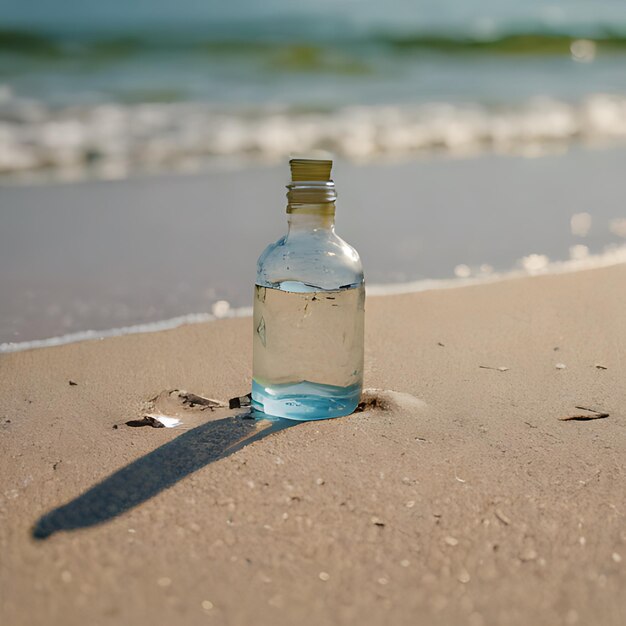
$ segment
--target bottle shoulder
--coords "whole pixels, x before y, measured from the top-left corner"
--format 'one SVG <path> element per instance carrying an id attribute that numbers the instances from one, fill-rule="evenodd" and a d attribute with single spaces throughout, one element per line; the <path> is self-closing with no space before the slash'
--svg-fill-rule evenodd
<path id="1" fill-rule="evenodd" d="M 296 281 L 321 290 L 331 290 L 360 285 L 363 281 L 363 270 L 361 260 L 358 253 L 354 248 L 335 233 L 327 232 L 293 234 L 285 235 L 267 247 L 258 259 L 257 268 L 257 284 L 277 288 L 282 282 Z"/>

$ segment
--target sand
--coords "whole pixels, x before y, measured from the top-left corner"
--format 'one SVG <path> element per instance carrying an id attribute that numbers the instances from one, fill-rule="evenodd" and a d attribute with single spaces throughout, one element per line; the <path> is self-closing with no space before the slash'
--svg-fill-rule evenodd
<path id="1" fill-rule="evenodd" d="M 367 300 L 366 386 L 385 390 L 364 411 L 342 419 L 265 429 L 227 409 L 195 413 L 181 429 L 130 428 L 125 422 L 141 417 L 146 401 L 165 390 L 179 388 L 222 400 L 248 392 L 250 382 L 250 319 L 223 320 L 154 334 L 135 335 L 0 356 L 0 623 L 13 626 L 25 624 L 360 624 L 585 624 L 618 625 L 626 622 L 626 429 L 624 369 L 626 362 L 626 265 L 577 273 L 512 280 L 495 284 Z M 561 421 L 577 404 L 609 412 L 608 418 L 585 421 Z M 229 446 L 250 435 L 258 440 L 229 454 Z"/>

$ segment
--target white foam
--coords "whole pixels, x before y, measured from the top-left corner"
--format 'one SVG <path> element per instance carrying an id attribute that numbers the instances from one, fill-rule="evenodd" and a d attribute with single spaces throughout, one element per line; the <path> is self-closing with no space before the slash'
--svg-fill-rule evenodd
<path id="1" fill-rule="evenodd" d="M 393 295 L 477 285 L 537 275 L 568 273 L 611 266 L 626 263 L 626 245 L 609 247 L 599 254 L 585 256 L 581 258 L 574 258 L 564 261 L 549 261 L 545 255 L 534 254 L 523 258 L 518 261 L 519 268 L 503 272 L 484 273 L 479 271 L 477 275 L 465 278 L 435 279 L 425 279 L 412 282 L 383 285 L 372 285 L 367 287 L 367 296 Z M 539 258 L 542 263 L 527 263 L 529 258 Z"/>
<path id="2" fill-rule="evenodd" d="M 626 238 L 626 218 L 617 218 L 610 221 L 610 228 L 611 232 L 623 238 Z"/>
<path id="3" fill-rule="evenodd" d="M 349 160 L 359 161 L 390 157 L 395 159 L 436 152 L 457 155 L 472 155 L 486 150 L 535 156 L 572 141 L 590 142 L 626 140 L 626 95 L 595 94 L 575 103 L 549 98 L 534 98 L 518 105 L 501 108 L 477 104 L 432 103 L 428 104 L 347 106 L 324 112 L 305 112 L 266 106 L 252 110 L 220 109 L 205 102 L 123 104 L 119 103 L 80 105 L 57 108 L 10 94 L 0 104 L 0 173 L 29 176 L 46 174 L 63 180 L 74 180 L 88 175 L 108 179 L 123 178 L 135 171 L 194 171 L 210 162 L 252 159 L 271 162 L 284 158 L 296 145 L 305 152 L 326 148 Z"/>
<path id="4" fill-rule="evenodd" d="M 183 325 L 201 323 L 215 320 L 217 317 L 208 313 L 194 313 L 155 322 L 146 323 L 104 330 L 89 330 L 70 333 L 57 337 L 19 342 L 8 342 L 0 344 L 0 353 L 14 352 L 37 348 L 53 347 L 88 340 L 98 340 L 132 334 L 150 333 L 173 329 Z M 240 307 L 242 308 L 231 309 L 222 318 L 244 317 L 252 314 L 252 307 Z"/>
<path id="5" fill-rule="evenodd" d="M 426 279 L 410 282 L 379 285 L 366 285 L 367 296 L 394 295 L 463 287 L 497 282 L 541 274 L 561 274 L 611 266 L 626 263 L 626 244 L 619 246 L 609 246 L 603 253 L 575 258 L 565 261 L 546 262 L 540 268 L 524 269 L 523 258 L 518 262 L 520 268 L 504 272 L 483 272 L 479 267 L 477 275 L 465 278 L 435 279 Z M 160 321 L 101 331 L 87 330 L 51 338 L 21 342 L 0 343 L 0 353 L 15 352 L 38 348 L 53 347 L 86 340 L 97 340 L 125 335 L 156 332 L 173 329 L 183 325 L 201 323 L 216 320 L 216 316 L 206 313 L 196 313 Z M 242 307 L 229 310 L 225 318 L 241 317 L 248 317 L 252 315 L 252 307 Z"/>

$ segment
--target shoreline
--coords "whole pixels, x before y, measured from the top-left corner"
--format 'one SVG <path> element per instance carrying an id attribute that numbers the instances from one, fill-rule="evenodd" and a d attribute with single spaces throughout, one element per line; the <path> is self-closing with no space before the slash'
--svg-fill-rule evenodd
<path id="1" fill-rule="evenodd" d="M 626 244 L 601 254 L 589 256 L 583 259 L 571 259 L 567 261 L 552 261 L 533 271 L 518 269 L 471 278 L 427 279 L 401 284 L 378 285 L 366 286 L 367 298 L 391 295 L 402 295 L 491 284 L 536 276 L 559 275 L 564 273 L 583 272 L 622 264 L 626 264 Z M 8 342 L 0 343 L 0 355 L 28 350 L 54 347 L 84 341 L 90 341 L 136 334 L 153 333 L 177 328 L 184 325 L 197 324 L 226 319 L 252 316 L 252 306 L 247 307 L 228 308 L 224 314 L 219 315 L 203 312 L 193 313 L 153 322 L 103 330 L 86 330 L 59 336 L 20 342 Z"/>
<path id="2" fill-rule="evenodd" d="M 3 189 L 0 216 L 0 345 L 68 335 L 88 330 L 104 331 L 172 320 L 193 312 L 217 312 L 249 306 L 258 254 L 285 233 L 285 167 L 261 167 L 202 175 Z M 372 166 L 337 162 L 334 174 L 339 192 L 337 232 L 360 252 L 371 293 L 413 290 L 445 284 L 455 276 L 506 275 L 517 267 L 538 272 L 551 260 L 596 255 L 624 243 L 626 216 L 616 181 L 621 179 L 625 149 L 575 151 L 534 159 L 487 156 L 473 159 L 417 161 Z M 573 219 L 583 216 L 585 231 L 572 231 Z"/>

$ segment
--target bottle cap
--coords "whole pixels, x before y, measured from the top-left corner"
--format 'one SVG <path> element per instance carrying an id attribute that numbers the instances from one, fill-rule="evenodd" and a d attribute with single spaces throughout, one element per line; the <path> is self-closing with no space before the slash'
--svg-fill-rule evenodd
<path id="1" fill-rule="evenodd" d="M 295 157 L 290 159 L 291 178 L 293 182 L 306 181 L 330 181 L 331 171 L 333 163 L 332 159 L 326 158 Z"/>

